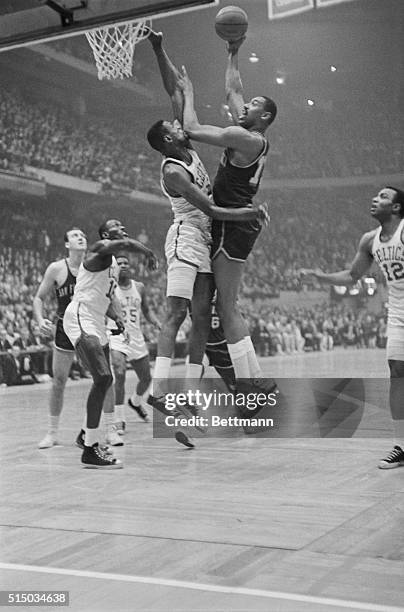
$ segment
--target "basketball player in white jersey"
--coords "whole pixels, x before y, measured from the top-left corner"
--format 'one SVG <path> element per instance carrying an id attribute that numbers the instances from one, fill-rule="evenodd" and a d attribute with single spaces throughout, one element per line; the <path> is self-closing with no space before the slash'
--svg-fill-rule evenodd
<path id="1" fill-rule="evenodd" d="M 161 325 L 156 317 L 150 310 L 146 295 L 144 284 L 132 279 L 127 254 L 119 253 L 116 258 L 119 269 L 118 285 L 115 290 L 115 297 L 120 302 L 125 328 L 125 334 L 110 335 L 110 345 L 112 366 L 114 374 L 116 431 L 122 435 L 125 430 L 125 389 L 126 367 L 127 360 L 131 364 L 138 378 L 136 389 L 129 399 L 128 404 L 145 422 L 149 421 L 147 413 L 141 404 L 142 398 L 150 386 L 151 381 L 149 353 L 140 325 L 141 314 L 153 325 L 160 329 Z M 107 327 L 114 327 L 112 320 Z"/>
<path id="2" fill-rule="evenodd" d="M 98 429 L 103 405 L 107 392 L 112 383 L 112 374 L 110 364 L 108 338 L 106 332 L 105 318 L 106 314 L 115 320 L 119 331 L 124 331 L 124 325 L 119 312 L 112 313 L 111 305 L 118 280 L 119 270 L 114 255 L 123 250 L 143 253 L 146 257 L 150 268 L 155 270 L 156 260 L 151 250 L 139 242 L 128 237 L 121 222 L 117 220 L 108 220 L 99 227 L 100 240 L 91 247 L 79 269 L 73 298 L 66 310 L 63 321 L 64 330 L 78 354 L 91 373 L 93 382 L 87 401 L 87 427 L 85 431 L 84 448 L 81 461 L 84 467 L 93 468 L 122 468 L 122 461 L 107 455 L 100 449 Z"/>
<path id="3" fill-rule="evenodd" d="M 52 336 L 54 327 L 51 321 L 45 318 L 43 312 L 43 304 L 47 297 L 56 293 L 57 305 L 57 319 L 52 358 L 52 368 L 53 374 L 52 385 L 49 398 L 49 415 L 48 432 L 38 445 L 40 449 L 49 448 L 58 443 L 57 437 L 60 417 L 62 411 L 65 386 L 75 354 L 73 346 L 63 330 L 63 319 L 64 313 L 73 295 L 79 267 L 84 258 L 87 247 L 87 237 L 81 229 L 74 227 L 65 233 L 64 238 L 65 246 L 68 251 L 68 257 L 52 262 L 47 268 L 33 301 L 33 313 L 43 336 Z"/>
<path id="4" fill-rule="evenodd" d="M 404 273 L 404 191 L 387 185 L 372 199 L 371 214 L 380 224 L 379 228 L 365 233 L 361 238 L 357 252 L 350 269 L 327 274 L 319 270 L 301 269 L 301 275 L 314 275 L 319 281 L 337 285 L 348 285 L 356 283 L 369 269 L 374 261 L 379 265 L 386 279 L 389 294 L 388 305 L 387 356 L 390 372 L 390 405 L 396 441 L 394 448 L 377 466 L 382 469 L 395 468 L 404 465 Z"/>
<path id="5" fill-rule="evenodd" d="M 202 371 L 202 361 L 206 342 L 210 329 L 210 304 L 214 289 L 210 259 L 211 239 L 211 218 L 222 220 L 242 220 L 266 223 L 268 219 L 266 205 L 257 209 L 241 208 L 234 210 L 220 208 L 212 202 L 210 180 L 205 169 L 182 127 L 184 99 L 179 86 L 180 72 L 172 63 L 162 46 L 162 33 L 151 32 L 149 38 L 157 59 L 165 88 L 170 97 L 174 114 L 174 122 L 160 120 L 151 127 L 147 135 L 149 144 L 163 155 L 161 170 L 161 186 L 164 194 L 169 198 L 174 216 L 173 223 L 168 231 L 165 248 L 168 267 L 167 276 L 167 313 L 159 336 L 157 356 L 153 378 L 153 396 L 149 396 L 149 403 L 160 410 L 165 402 L 158 398 L 165 390 L 158 383 L 168 377 L 177 333 L 186 316 L 189 301 L 193 300 L 192 307 L 193 314 L 189 345 L 189 361 L 186 378 L 199 379 Z"/>

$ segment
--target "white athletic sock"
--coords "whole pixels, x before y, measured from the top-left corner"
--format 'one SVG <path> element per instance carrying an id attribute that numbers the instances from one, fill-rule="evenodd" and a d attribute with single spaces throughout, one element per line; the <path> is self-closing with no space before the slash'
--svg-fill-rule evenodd
<path id="1" fill-rule="evenodd" d="M 253 344 L 250 336 L 245 336 L 244 341 L 247 352 L 247 357 L 249 366 L 250 376 L 252 378 L 257 378 L 262 377 L 262 371 L 258 362 Z"/>
<path id="2" fill-rule="evenodd" d="M 155 362 L 155 366 L 153 374 L 152 391 L 152 395 L 157 398 L 162 392 L 160 388 L 161 386 L 158 381 L 167 379 L 169 376 L 169 372 L 171 364 L 171 358 L 164 357 L 158 356 Z"/>
<path id="3" fill-rule="evenodd" d="M 113 431 L 114 425 L 115 417 L 114 413 L 104 413 L 104 420 L 106 431 L 107 433 L 111 433 Z"/>
<path id="4" fill-rule="evenodd" d="M 185 376 L 186 378 L 195 379 L 199 380 L 202 374 L 203 368 L 202 364 L 197 364 L 188 362 L 186 366 L 186 372 Z"/>
<path id="5" fill-rule="evenodd" d="M 244 338 L 243 339 L 233 344 L 228 344 L 228 349 L 229 353 L 234 369 L 235 375 L 237 379 L 250 378 L 249 364 L 247 354 L 247 350 L 245 345 Z"/>
<path id="6" fill-rule="evenodd" d="M 85 446 L 92 446 L 99 441 L 99 432 L 98 428 L 94 429 L 85 428 Z"/>
<path id="7" fill-rule="evenodd" d="M 48 423 L 48 427 L 49 433 L 53 434 L 57 433 L 59 425 L 60 416 L 59 415 L 55 416 L 49 415 Z"/>
<path id="8" fill-rule="evenodd" d="M 120 404 L 122 405 L 115 405 L 115 413 L 114 411 L 115 417 L 115 422 L 126 422 L 126 415 L 125 404 Z"/>
<path id="9" fill-rule="evenodd" d="M 142 398 L 142 396 L 139 396 L 135 391 L 130 398 L 132 403 L 136 406 L 140 406 Z"/>
<path id="10" fill-rule="evenodd" d="M 395 444 L 399 446 L 404 450 L 404 419 L 401 419 L 397 420 L 393 420 L 394 433 L 395 437 Z"/>

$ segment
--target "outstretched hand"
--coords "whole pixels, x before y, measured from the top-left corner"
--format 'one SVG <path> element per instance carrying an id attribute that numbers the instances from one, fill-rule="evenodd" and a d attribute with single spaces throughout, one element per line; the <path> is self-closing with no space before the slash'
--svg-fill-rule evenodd
<path id="1" fill-rule="evenodd" d="M 184 95 L 188 93 L 193 93 L 193 85 L 187 73 L 185 66 L 183 65 L 181 68 L 180 76 L 178 79 L 177 83 L 179 88 L 183 91 Z"/>
<path id="2" fill-rule="evenodd" d="M 48 337 L 52 337 L 54 331 L 54 327 L 51 321 L 47 319 L 43 319 L 43 320 L 40 325 L 40 331 L 42 336 Z"/>
<path id="3" fill-rule="evenodd" d="M 235 55 L 238 51 L 241 45 L 242 45 L 246 38 L 246 36 L 245 35 L 240 38 L 236 40 L 230 41 L 227 42 L 227 48 L 228 52 L 232 55 Z"/>
<path id="4" fill-rule="evenodd" d="M 257 211 L 258 216 L 257 217 L 260 224 L 266 227 L 269 226 L 270 222 L 270 216 L 268 208 L 268 204 L 269 203 L 265 202 L 264 203 L 258 206 Z"/>
<path id="5" fill-rule="evenodd" d="M 316 269 L 300 268 L 297 272 L 300 277 L 313 276 L 317 276 L 317 275 L 322 273 L 322 271 L 318 268 Z"/>

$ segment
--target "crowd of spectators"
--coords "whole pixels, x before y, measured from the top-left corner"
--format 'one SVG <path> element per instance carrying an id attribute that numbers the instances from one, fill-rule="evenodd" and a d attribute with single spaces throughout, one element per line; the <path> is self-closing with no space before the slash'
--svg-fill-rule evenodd
<path id="1" fill-rule="evenodd" d="M 292 354 L 307 351 L 330 351 L 336 346 L 363 348 L 386 348 L 386 314 L 382 311 L 376 315 L 365 310 L 354 310 L 343 304 L 333 305 L 324 302 L 309 308 L 297 307 L 282 308 L 278 307 L 263 309 L 258 319 L 245 303 L 249 315 L 252 340 L 257 352 L 260 356 Z"/>
<path id="2" fill-rule="evenodd" d="M 1 165 L 5 170 L 10 163 L 43 168 L 81 178 L 100 182 L 106 189 L 113 186 L 117 188 L 159 192 L 157 158 L 145 144 L 143 128 L 138 125 L 132 125 L 129 131 L 118 121 L 103 121 L 94 117 L 85 118 L 76 116 L 70 111 L 46 102 L 29 101 L 16 89 L 12 90 L 3 88 L 0 93 L 0 155 Z"/>
<path id="3" fill-rule="evenodd" d="M 309 279 L 302 282 L 298 272 L 301 267 L 322 267 L 326 272 L 344 268 L 352 258 L 360 236 L 372 223 L 368 214 L 370 193 L 362 197 L 362 188 L 346 191 L 299 190 L 297 198 L 294 191 L 270 193 L 271 226 L 262 233 L 248 261 L 241 292 L 240 303 L 260 354 L 286 353 L 305 350 L 330 350 L 334 345 L 383 346 L 384 315 L 367 317 L 366 311 L 348 310 L 341 305 L 331 307 L 325 303 L 313 308 L 274 308 L 272 298 L 279 297 L 283 291 L 293 291 L 308 295 L 313 290 L 323 290 L 324 301 L 328 299 L 329 288 Z M 49 208 L 48 202 L 26 196 L 27 200 L 16 205 L 16 194 L 9 202 L 4 191 L 0 219 L 0 337 L 8 342 L 8 350 L 16 362 L 21 361 L 20 371 L 28 367 L 26 379 L 33 380 L 24 350 L 33 346 L 50 346 L 46 339 L 37 340 L 38 332 L 32 318 L 32 300 L 49 261 L 64 256 L 63 235 L 67 227 L 81 223 L 76 218 L 80 211 Z M 134 260 L 134 275 L 145 283 L 150 307 L 161 320 L 164 316 L 166 275 L 162 247 L 169 222 L 169 212 L 164 209 L 158 215 L 160 222 L 150 220 L 150 209 L 138 207 L 134 218 L 130 217 L 127 224 L 129 233 L 155 249 L 162 264 L 158 271 L 150 273 L 141 259 Z M 151 344 L 156 343 L 157 333 L 155 328 L 144 322 L 144 333 Z M 53 319 L 55 315 L 55 303 L 51 300 L 45 304 L 48 318 Z M 97 218 L 100 222 L 109 214 L 105 203 L 97 209 Z M 127 210 L 116 208 L 113 214 L 126 222 Z M 92 233 L 92 239 L 96 238 L 96 227 L 83 226 L 84 230 Z M 32 362 L 34 374 L 39 366 L 34 355 Z M 22 337 L 25 343 L 19 349 L 14 346 Z M 190 325 L 189 319 L 182 331 L 185 337 Z M 87 225 L 92 214 L 86 213 Z"/>
<path id="4" fill-rule="evenodd" d="M 22 94 L 18 88 L 4 87 L 0 93 L 0 166 L 6 169 L 10 164 L 27 165 L 44 168 L 101 183 L 104 189 L 133 189 L 160 194 L 159 177 L 159 156 L 148 146 L 145 136 L 145 122 L 140 111 L 136 122 L 133 114 L 127 117 L 100 119 L 90 112 L 79 115 L 60 105 L 56 107 L 45 99 L 39 102 Z M 350 109 L 350 115 L 339 121 L 335 114 L 322 110 L 299 113 L 283 110 L 282 121 L 275 122 L 270 132 L 271 152 L 266 175 L 272 178 L 303 178 L 340 177 L 401 172 L 404 160 L 404 124 L 400 110 L 380 108 L 375 103 L 372 107 L 372 125 L 359 107 Z M 206 149 L 204 155 L 207 165 L 212 168 L 218 163 L 218 150 Z"/>

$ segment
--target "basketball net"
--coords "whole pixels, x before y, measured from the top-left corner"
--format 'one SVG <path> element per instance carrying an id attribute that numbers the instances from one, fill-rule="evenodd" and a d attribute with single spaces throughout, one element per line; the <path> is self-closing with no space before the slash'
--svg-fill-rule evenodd
<path id="1" fill-rule="evenodd" d="M 115 26 L 109 26 L 97 29 L 91 30 L 85 33 L 94 55 L 99 79 L 117 79 L 132 76 L 132 70 L 135 47 L 138 42 L 148 37 L 150 31 L 151 21 L 147 25 L 147 20 L 134 21 Z"/>

